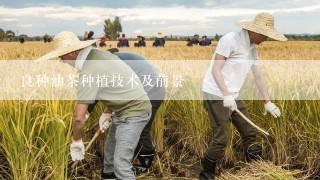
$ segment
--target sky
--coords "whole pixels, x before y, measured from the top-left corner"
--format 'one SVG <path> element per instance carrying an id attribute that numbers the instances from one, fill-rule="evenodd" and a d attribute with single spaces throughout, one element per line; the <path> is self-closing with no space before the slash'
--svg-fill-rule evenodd
<path id="1" fill-rule="evenodd" d="M 124 32 L 129 38 L 138 35 L 153 36 L 156 32 L 161 31 L 167 35 L 178 35 L 193 36 L 193 34 L 207 35 L 224 34 L 233 31 L 238 31 L 240 28 L 235 25 L 236 21 L 254 19 L 255 15 L 260 12 L 269 12 L 275 17 L 275 29 L 286 34 L 320 34 L 320 0 L 243 0 L 239 1 L 233 0 L 182 0 L 178 1 L 170 0 L 119 0 L 115 1 L 105 0 L 59 0 L 55 1 L 33 0 L 0 0 L 0 28 L 7 30 L 12 30 L 17 34 L 26 34 L 30 36 L 49 34 L 53 36 L 61 31 L 72 31 L 81 36 L 87 31 L 91 30 L 95 32 L 95 37 L 99 37 L 103 35 L 103 28 L 104 20 L 109 18 L 112 19 L 116 16 L 120 17 Z"/>

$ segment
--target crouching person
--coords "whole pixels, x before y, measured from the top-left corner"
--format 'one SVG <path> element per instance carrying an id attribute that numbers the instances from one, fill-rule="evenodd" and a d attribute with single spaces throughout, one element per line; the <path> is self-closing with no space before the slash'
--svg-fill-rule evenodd
<path id="1" fill-rule="evenodd" d="M 144 39 L 144 37 L 139 35 L 140 36 L 137 36 L 139 39 L 137 43 L 134 43 L 134 47 L 146 47 L 145 37 Z"/>
<path id="2" fill-rule="evenodd" d="M 113 81 L 105 81 L 104 86 L 98 86 L 97 83 L 92 83 L 91 87 L 87 84 L 78 84 L 78 100 L 75 108 L 74 115 L 72 142 L 70 146 L 70 153 L 73 161 L 79 161 L 83 159 L 85 154 L 84 145 L 82 139 L 82 133 L 86 119 L 85 116 L 89 105 L 94 103 L 97 96 L 114 114 L 113 120 L 109 130 L 106 143 L 107 150 L 105 155 L 106 159 L 103 170 L 103 179 L 110 179 L 114 178 L 123 179 L 136 179 L 132 168 L 132 159 L 142 131 L 148 122 L 151 116 L 151 105 L 148 97 L 142 86 L 140 81 L 136 81 L 135 84 L 114 86 L 113 82 L 120 82 L 117 78 Z M 76 67 L 80 70 L 80 80 L 89 77 L 112 77 L 119 74 L 123 77 L 130 77 L 135 74 L 132 69 L 116 56 L 109 52 L 93 49 L 91 41 L 85 41 L 81 42 L 73 32 L 60 32 L 54 39 L 54 43 L 55 50 L 40 58 L 41 59 L 50 59 L 58 57 L 64 61 Z"/>
<path id="3" fill-rule="evenodd" d="M 137 157 L 139 164 L 133 166 L 133 170 L 136 175 L 147 173 L 152 165 L 153 160 L 155 155 L 155 149 L 152 143 L 151 132 L 152 124 L 156 116 L 156 112 L 161 105 L 165 96 L 165 88 L 161 86 L 157 86 L 157 81 L 161 79 L 160 75 L 156 69 L 143 57 L 137 54 L 129 52 L 114 52 L 113 54 L 117 56 L 124 62 L 136 73 L 139 78 L 141 82 L 145 82 L 147 77 L 150 77 L 150 81 L 148 85 L 143 86 L 150 100 L 152 108 L 152 115 L 150 120 L 144 128 L 140 136 L 139 142 L 137 147 L 135 151 L 135 157 Z M 111 115 L 106 109 L 100 118 L 100 127 L 104 127 L 102 122 L 107 122 Z M 93 111 L 95 106 L 98 102 L 98 99 L 95 104 L 90 104 L 88 110 L 89 112 Z M 109 144 L 107 142 L 105 145 L 105 154 L 107 154 Z M 107 164 L 107 156 L 104 159 L 105 164 Z"/>

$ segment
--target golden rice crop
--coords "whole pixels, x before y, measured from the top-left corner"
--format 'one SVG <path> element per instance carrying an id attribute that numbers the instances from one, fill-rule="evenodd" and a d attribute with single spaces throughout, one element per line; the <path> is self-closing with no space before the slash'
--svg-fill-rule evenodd
<path id="1" fill-rule="evenodd" d="M 101 166 L 101 156 L 105 135 L 101 136 L 94 144 L 86 158 L 86 162 L 75 172 L 70 168 L 69 147 L 74 101 L 56 101 L 52 100 L 42 101 L 0 101 L 0 178 L 5 179 L 64 179 L 80 177 L 85 177 L 90 179 L 99 178 Z M 273 163 L 251 164 L 234 174 L 226 171 L 220 175 L 222 179 L 238 178 L 245 179 L 251 175 L 257 175 L 257 179 L 262 178 L 278 179 L 314 176 L 319 173 L 320 155 L 320 115 L 320 100 L 297 101 L 293 100 L 279 100 L 275 102 L 282 111 L 281 119 L 275 119 L 270 116 L 262 116 L 263 102 L 254 100 L 245 100 L 252 119 L 256 124 L 270 132 L 272 138 L 261 137 L 260 141 L 264 147 L 263 157 Z M 152 131 L 156 148 L 158 153 L 151 172 L 146 176 L 150 177 L 165 178 L 179 177 L 196 178 L 200 167 L 199 162 L 212 136 L 211 124 L 200 100 L 184 100 L 182 101 L 165 101 L 158 113 Z M 280 97 L 295 96 L 294 92 L 288 95 L 288 91 L 301 92 L 310 91 L 320 96 L 319 85 L 315 79 L 318 67 L 315 66 L 304 74 L 300 72 L 283 72 L 279 75 L 275 69 L 264 70 L 271 92 L 280 93 Z M 180 42 L 168 41 L 165 48 L 151 48 L 151 42 L 147 42 L 148 48 L 120 48 L 121 51 L 135 52 L 151 60 L 210 60 L 216 45 L 215 41 L 211 47 L 185 47 L 186 42 Z M 284 60 L 317 60 L 320 56 L 320 42 L 292 42 L 266 42 L 259 46 L 259 59 Z M 52 49 L 52 44 L 37 42 L 27 42 L 23 44 L 13 43 L 0 43 L 0 60 L 24 59 L 34 60 Z M 222 169 L 227 169 L 233 166 L 235 162 L 244 160 L 241 149 L 241 139 L 238 132 L 232 129 L 230 133 L 229 144 L 224 158 L 220 163 Z M 102 110 L 101 104 L 93 114 L 86 125 L 84 141 L 90 140 L 97 127 L 97 120 Z M 184 82 L 184 95 L 201 95 L 201 82 L 188 79 Z M 46 72 L 50 73 L 50 69 L 37 69 L 18 67 L 16 74 Z M 198 63 L 193 66 L 194 70 L 183 67 L 187 74 L 201 76 L 197 72 L 198 68 L 206 69 L 207 64 Z M 75 73 L 74 69 L 56 62 L 52 62 L 55 66 L 60 67 L 67 72 Z M 299 169 L 303 172 L 287 171 L 277 167 L 280 165 L 287 165 L 293 169 Z M 252 88 L 252 79 L 249 77 L 244 89 Z M 160 71 L 171 71 L 170 68 L 162 67 L 155 63 Z M 110 42 L 108 46 L 115 47 L 116 42 Z M 7 77 L 4 69 L 1 77 Z M 1 87 L 4 92 L 6 87 Z M 303 84 L 308 84 L 309 88 Z"/>

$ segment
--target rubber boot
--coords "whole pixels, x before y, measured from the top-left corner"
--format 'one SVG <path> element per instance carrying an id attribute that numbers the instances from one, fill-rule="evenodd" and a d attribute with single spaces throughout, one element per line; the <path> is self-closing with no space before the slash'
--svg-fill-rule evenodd
<path id="1" fill-rule="evenodd" d="M 210 159 L 209 157 L 205 156 L 202 162 L 201 161 L 203 168 L 203 172 L 202 170 L 200 174 L 199 175 L 199 180 L 214 180 L 215 178 L 215 172 L 217 161 L 217 160 Z"/>
<path id="2" fill-rule="evenodd" d="M 139 156 L 138 154 L 138 158 L 140 165 L 135 165 L 133 166 L 133 170 L 136 176 L 137 175 L 144 173 L 148 173 L 149 172 L 149 168 L 153 165 L 152 164 L 154 158 L 154 154 L 142 155 L 140 154 Z"/>
<path id="3" fill-rule="evenodd" d="M 262 160 L 262 149 L 263 148 L 259 147 L 256 149 L 248 149 L 245 153 L 245 157 L 247 162 L 249 163 L 255 161 Z"/>
<path id="4" fill-rule="evenodd" d="M 101 176 L 101 180 L 117 180 L 117 178 L 115 174 L 116 173 L 111 172 L 113 173 L 104 173 L 102 172 Z"/>

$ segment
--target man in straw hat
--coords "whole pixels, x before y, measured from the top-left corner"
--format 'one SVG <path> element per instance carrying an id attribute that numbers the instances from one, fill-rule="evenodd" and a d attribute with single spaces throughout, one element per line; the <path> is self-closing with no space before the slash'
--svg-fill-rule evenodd
<path id="1" fill-rule="evenodd" d="M 146 47 L 145 37 L 144 37 L 140 35 L 136 36 L 138 37 L 138 42 L 136 43 L 134 43 L 134 47 Z"/>
<path id="2" fill-rule="evenodd" d="M 164 47 L 165 41 L 164 37 L 165 37 L 164 33 L 160 32 L 157 32 L 155 36 L 156 38 L 154 42 L 153 43 L 153 47 L 157 47 L 160 46 Z"/>
<path id="3" fill-rule="evenodd" d="M 90 45 L 97 40 L 80 41 L 74 33 L 64 31 L 55 36 L 54 41 L 54 46 L 55 50 L 47 54 L 40 58 L 42 60 L 46 59 L 59 58 L 65 61 L 70 60 L 68 63 L 73 65 L 80 70 L 80 81 L 90 77 L 94 78 L 98 77 L 115 77 L 114 80 L 105 80 L 106 86 L 96 82 L 90 84 L 78 84 L 78 93 L 77 91 L 78 100 L 76 104 L 74 115 L 72 142 L 70 146 L 70 153 L 73 161 L 79 161 L 83 159 L 85 154 L 84 145 L 82 139 L 82 133 L 84 126 L 88 105 L 94 103 L 97 96 L 114 114 L 113 118 L 106 141 L 107 145 L 104 168 L 102 172 L 102 179 L 135 179 L 131 162 L 142 131 L 145 126 L 148 122 L 151 116 L 151 105 L 148 97 L 142 86 L 140 81 L 136 81 L 129 85 L 122 84 L 118 85 L 112 85 L 116 82 L 121 82 L 120 76 L 124 77 L 131 77 L 136 75 L 130 67 L 116 56 L 107 51 L 103 51 L 95 49 Z M 105 113 L 111 114 L 111 111 Z M 103 80 L 100 78 L 100 82 Z"/>
<path id="4" fill-rule="evenodd" d="M 247 116 L 249 115 L 243 102 L 237 99 L 240 90 L 248 72 L 251 68 L 255 81 L 264 100 L 265 114 L 269 113 L 276 118 L 281 114 L 279 108 L 274 104 L 270 100 L 262 73 L 260 70 L 257 52 L 257 46 L 267 39 L 267 37 L 281 41 L 287 41 L 286 37 L 274 29 L 274 19 L 272 15 L 268 13 L 259 13 L 253 21 L 243 21 L 236 24 L 243 29 L 239 32 L 234 32 L 224 35 L 219 41 L 204 80 L 203 86 L 204 96 L 204 104 L 206 109 L 213 124 L 213 128 L 214 136 L 207 149 L 202 163 L 203 169 L 199 176 L 199 179 L 214 179 L 216 165 L 217 161 L 223 157 L 225 149 L 227 145 L 230 120 L 234 125 L 242 137 L 245 156 L 248 162 L 260 159 L 262 152 L 261 146 L 257 143 L 256 136 L 256 130 L 239 115 L 233 110 L 238 109 Z"/>

